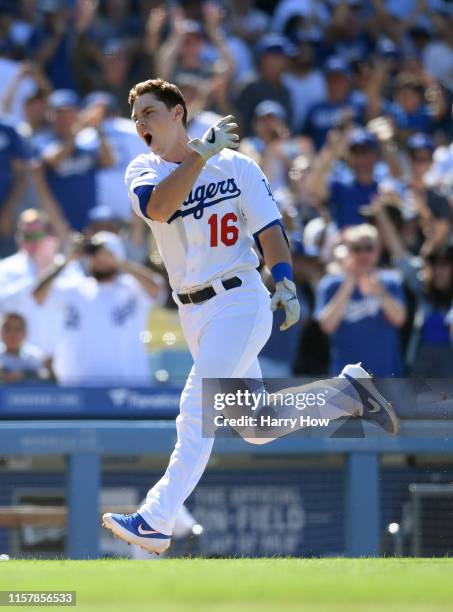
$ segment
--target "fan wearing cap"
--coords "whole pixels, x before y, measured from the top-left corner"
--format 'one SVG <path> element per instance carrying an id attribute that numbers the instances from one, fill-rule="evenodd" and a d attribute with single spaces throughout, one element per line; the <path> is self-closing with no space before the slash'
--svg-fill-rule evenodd
<path id="1" fill-rule="evenodd" d="M 99 232 L 93 236 L 87 245 L 80 241 L 79 236 L 74 236 L 68 256 L 50 267 L 41 277 L 33 293 L 34 297 L 39 304 L 50 304 L 62 311 L 64 315 L 63 329 L 60 333 L 55 353 L 54 366 L 57 377 L 61 382 L 71 384 L 123 383 L 132 384 L 146 384 L 149 380 L 148 362 L 144 346 L 140 339 L 141 332 L 145 329 L 150 309 L 156 302 L 162 302 L 166 298 L 162 279 L 143 266 L 126 260 L 124 246 L 119 236 L 109 232 Z M 86 257 L 87 276 L 70 279 L 67 283 L 55 283 L 70 261 Z"/>
<path id="2" fill-rule="evenodd" d="M 117 217 L 112 208 L 106 205 L 100 205 L 91 209 L 88 214 L 88 224 L 84 230 L 83 234 L 85 238 L 89 240 L 95 233 L 107 231 L 119 235 L 123 241 L 127 255 L 127 259 L 139 263 L 146 261 L 149 255 L 149 244 L 143 226 L 138 218 L 131 219 L 130 223 L 126 223 Z"/>
<path id="3" fill-rule="evenodd" d="M 97 204 L 96 183 L 96 173 L 99 168 L 109 167 L 114 161 L 110 145 L 101 128 L 103 113 L 96 108 L 81 113 L 79 109 L 79 98 L 73 90 L 55 90 L 49 98 L 49 104 L 52 114 L 50 136 L 37 143 L 37 157 L 36 182 L 42 205 L 51 216 L 60 237 L 64 238 L 70 229 L 82 231 L 87 222 L 88 210 Z"/>
<path id="4" fill-rule="evenodd" d="M 327 100 L 314 104 L 308 111 L 303 133 L 310 137 L 318 150 L 322 147 L 326 140 L 328 132 L 333 128 L 343 129 L 354 124 L 364 124 L 367 108 L 367 100 L 363 94 L 353 89 L 353 75 L 349 65 L 341 56 L 330 56 L 323 67 L 327 82 Z"/>
<path id="5" fill-rule="evenodd" d="M 289 59 L 295 54 L 295 49 L 288 39 L 280 35 L 272 34 L 267 34 L 260 39 L 256 47 L 258 66 L 258 75 L 241 89 L 236 101 L 236 105 L 241 116 L 241 126 L 246 136 L 253 136 L 253 118 L 255 109 L 260 102 L 272 100 L 279 103 L 284 108 L 288 125 L 292 123 L 292 113 L 291 96 L 288 88 L 284 83 L 283 76 L 289 66 Z"/>
<path id="6" fill-rule="evenodd" d="M 268 178 L 273 192 L 288 188 L 288 172 L 294 159 L 303 152 L 302 146 L 298 138 L 291 138 L 287 123 L 287 117 L 285 109 L 281 104 L 272 100 L 266 100 L 258 104 L 254 112 L 253 130 L 255 136 L 243 139 L 238 150 L 256 161 Z"/>
<path id="7" fill-rule="evenodd" d="M 342 133 L 334 129 L 329 136 L 329 140 L 319 155 L 307 179 L 308 188 L 317 203 L 320 210 L 328 213 L 339 229 L 362 223 L 364 219 L 361 214 L 360 208 L 369 204 L 378 191 L 378 183 L 375 179 L 374 173 L 376 164 L 379 158 L 379 143 L 375 136 L 368 131 L 361 128 L 357 128 L 348 133 Z M 348 172 L 332 174 L 333 166 L 343 157 L 347 159 L 352 173 L 352 178 Z"/>
<path id="8" fill-rule="evenodd" d="M 406 216 L 411 217 L 415 222 L 416 233 L 412 247 L 415 253 L 419 251 L 424 255 L 445 242 L 449 237 L 452 227 L 452 212 L 447 198 L 433 186 L 429 186 L 426 178 L 433 163 L 434 141 L 430 136 L 418 132 L 408 139 L 407 148 L 409 164 L 409 176 L 403 192 L 403 208 L 406 212 Z"/>

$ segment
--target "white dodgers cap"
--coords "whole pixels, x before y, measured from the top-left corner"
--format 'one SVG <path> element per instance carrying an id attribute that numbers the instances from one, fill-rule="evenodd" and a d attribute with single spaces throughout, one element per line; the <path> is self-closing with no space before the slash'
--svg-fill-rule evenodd
<path id="1" fill-rule="evenodd" d="M 126 258 L 126 254 L 124 244 L 119 236 L 111 232 L 106 231 L 98 232 L 92 236 L 91 241 L 93 245 L 101 245 L 108 250 L 119 260 L 123 260 Z"/>

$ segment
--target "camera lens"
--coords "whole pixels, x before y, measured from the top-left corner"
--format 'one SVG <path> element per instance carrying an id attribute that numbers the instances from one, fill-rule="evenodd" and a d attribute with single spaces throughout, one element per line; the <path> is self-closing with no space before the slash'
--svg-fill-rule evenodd
<path id="1" fill-rule="evenodd" d="M 90 256 L 94 255 L 99 251 L 102 246 L 101 244 L 94 244 L 90 241 L 87 241 L 84 246 L 84 252 L 85 254 Z"/>

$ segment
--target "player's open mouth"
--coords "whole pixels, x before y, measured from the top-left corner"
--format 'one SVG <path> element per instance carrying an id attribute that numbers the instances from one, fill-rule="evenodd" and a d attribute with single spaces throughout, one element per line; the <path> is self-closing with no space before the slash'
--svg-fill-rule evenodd
<path id="1" fill-rule="evenodd" d="M 150 146 L 152 142 L 152 135 L 148 133 L 145 133 L 143 136 L 146 142 L 147 146 Z"/>

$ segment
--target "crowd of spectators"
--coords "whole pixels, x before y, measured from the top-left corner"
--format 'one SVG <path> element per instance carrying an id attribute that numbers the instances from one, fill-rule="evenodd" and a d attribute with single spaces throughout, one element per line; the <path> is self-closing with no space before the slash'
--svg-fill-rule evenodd
<path id="1" fill-rule="evenodd" d="M 145 150 L 130 119 L 126 95 L 134 82 L 159 76 L 177 83 L 188 102 L 190 136 L 198 137 L 220 116 L 232 113 L 238 118 L 241 134 L 240 151 L 255 159 L 267 176 L 283 218 L 292 249 L 294 270 L 303 312 L 301 324 L 282 334 L 277 312 L 271 337 L 261 355 L 263 374 L 271 376 L 338 374 L 346 363 L 359 362 L 379 376 L 449 377 L 453 372 L 453 120 L 453 0 L 229 0 L 202 2 L 191 0 L 0 0 L 0 311 L 3 315 L 0 375 L 3 381 L 47 379 L 81 383 L 129 372 L 120 353 L 139 368 L 142 383 L 146 377 L 139 353 L 149 307 L 163 304 L 169 295 L 155 271 L 164 273 L 145 225 L 131 213 L 124 182 L 124 170 L 131 159 Z M 99 315 L 110 304 L 110 319 Z M 70 263 L 58 263 L 63 252 Z M 272 289 L 266 269 L 262 276 Z"/>

